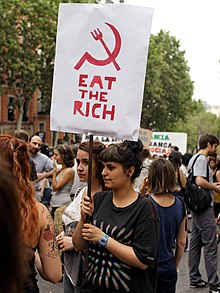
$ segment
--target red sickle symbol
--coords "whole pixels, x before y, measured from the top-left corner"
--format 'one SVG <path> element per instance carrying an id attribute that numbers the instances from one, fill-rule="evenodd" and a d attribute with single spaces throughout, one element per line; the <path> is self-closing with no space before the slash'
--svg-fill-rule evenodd
<path id="1" fill-rule="evenodd" d="M 115 37 L 115 47 L 112 53 L 110 51 L 103 40 L 101 31 L 98 28 L 97 31 L 91 32 L 92 35 L 95 40 L 100 40 L 104 48 L 108 55 L 108 56 L 109 57 L 104 60 L 99 60 L 93 57 L 87 52 L 84 53 L 84 54 L 75 66 L 74 69 L 78 70 L 83 64 L 85 61 L 86 60 L 91 64 L 98 66 L 104 66 L 112 62 L 113 62 L 114 65 L 117 71 L 118 71 L 121 69 L 115 60 L 119 53 L 121 46 L 121 37 L 117 29 L 112 25 L 106 22 L 105 24 L 107 24 L 111 29 L 112 30 Z"/>

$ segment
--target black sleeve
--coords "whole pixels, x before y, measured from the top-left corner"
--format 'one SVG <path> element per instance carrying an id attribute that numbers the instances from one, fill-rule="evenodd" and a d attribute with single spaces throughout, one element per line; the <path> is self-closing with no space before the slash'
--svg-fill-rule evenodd
<path id="1" fill-rule="evenodd" d="M 30 163 L 30 170 L 31 168 L 30 176 L 30 180 L 33 181 L 37 180 L 37 174 L 34 162 L 30 159 L 29 161 Z"/>
<path id="2" fill-rule="evenodd" d="M 134 240 L 132 244 L 135 253 L 139 260 L 143 263 L 147 265 L 152 267 L 156 264 L 157 260 L 158 251 L 159 245 L 159 218 L 156 210 L 152 202 L 146 199 L 143 205 L 142 210 L 138 219 L 134 233 Z"/>

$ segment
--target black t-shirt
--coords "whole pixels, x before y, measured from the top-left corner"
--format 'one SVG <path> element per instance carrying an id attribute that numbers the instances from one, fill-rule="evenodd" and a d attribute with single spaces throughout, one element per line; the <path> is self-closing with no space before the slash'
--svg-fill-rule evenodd
<path id="1" fill-rule="evenodd" d="M 29 160 L 31 172 L 30 173 L 30 180 L 33 181 L 37 180 L 38 179 L 37 176 L 36 168 L 34 163 L 31 159 Z"/>
<path id="2" fill-rule="evenodd" d="M 91 220 L 92 224 L 98 227 L 108 235 L 118 241 L 124 244 L 132 247 L 137 257 L 140 261 L 149 267 L 145 270 L 129 266 L 117 258 L 105 248 L 102 248 L 96 243 L 89 242 L 89 262 L 88 271 L 86 275 L 88 282 L 88 287 L 98 293 L 102 292 L 121 293 L 123 292 L 146 293 L 156 292 L 157 264 L 157 260 L 159 240 L 159 220 L 158 215 L 152 203 L 141 195 L 139 195 L 137 200 L 128 206 L 123 208 L 119 208 L 114 205 L 112 200 L 113 196 L 112 191 L 106 191 L 95 194 L 94 199 L 94 212 Z"/>

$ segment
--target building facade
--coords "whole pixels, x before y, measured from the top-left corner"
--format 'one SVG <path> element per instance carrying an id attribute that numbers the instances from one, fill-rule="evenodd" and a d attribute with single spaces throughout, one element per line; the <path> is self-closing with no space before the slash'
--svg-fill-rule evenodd
<path id="1" fill-rule="evenodd" d="M 54 146 L 61 143 L 70 144 L 80 141 L 80 136 L 78 135 L 60 132 L 54 132 L 50 130 L 50 115 L 45 113 L 43 106 L 39 98 L 39 93 L 35 92 L 32 99 L 27 103 L 24 104 L 24 111 L 22 123 L 22 128 L 28 132 L 30 136 L 34 134 L 38 135 L 42 138 L 43 142 L 50 146 Z M 0 134 L 12 134 L 17 128 L 18 113 L 18 109 L 15 105 L 16 97 L 13 93 L 9 91 L 6 95 L 0 95 Z"/>

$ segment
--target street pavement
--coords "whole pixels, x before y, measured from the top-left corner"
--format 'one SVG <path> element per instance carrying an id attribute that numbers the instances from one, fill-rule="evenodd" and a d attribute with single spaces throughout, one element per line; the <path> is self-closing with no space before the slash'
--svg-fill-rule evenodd
<path id="1" fill-rule="evenodd" d="M 186 251 L 181 261 L 179 268 L 178 277 L 177 288 L 176 292 L 179 293 L 199 293 L 197 292 L 205 293 L 209 292 L 209 288 L 199 289 L 193 289 L 189 287 L 189 283 L 188 260 L 188 252 Z M 39 277 L 39 281 L 38 283 L 40 290 L 41 293 L 62 293 L 63 291 L 63 283 L 61 282 L 55 285 L 50 283 L 43 280 Z M 207 281 L 207 277 L 204 264 L 204 258 L 202 254 L 200 265 L 200 271 L 204 280 Z M 220 257 L 219 256 L 218 263 L 218 274 L 220 278 Z M 190 218 L 189 223 L 189 229 L 191 229 L 191 222 L 192 220 Z M 219 244 L 218 251 L 218 256 L 220 253 L 220 246 Z M 188 234 L 189 238 L 190 240 L 190 234 Z"/>

